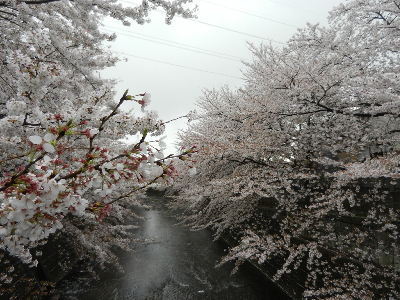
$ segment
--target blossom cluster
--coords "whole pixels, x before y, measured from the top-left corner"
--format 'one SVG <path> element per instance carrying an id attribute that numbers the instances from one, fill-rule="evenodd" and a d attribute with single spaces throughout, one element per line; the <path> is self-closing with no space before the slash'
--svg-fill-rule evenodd
<path id="1" fill-rule="evenodd" d="M 88 233 L 75 234 L 80 243 L 101 257 L 112 257 L 104 254 L 112 243 L 125 249 L 127 243 L 112 226 L 99 225 L 104 218 L 111 216 L 121 220 L 130 213 L 118 203 L 136 202 L 136 196 L 151 186 L 168 185 L 191 165 L 190 159 L 183 165 L 181 158 L 186 157 L 196 150 L 190 147 L 178 155 L 165 156 L 163 152 L 166 146 L 163 136 L 156 142 L 149 142 L 149 137 L 161 135 L 166 127 L 156 112 L 147 110 L 151 101 L 151 93 L 139 93 L 135 96 L 128 95 L 128 90 L 117 101 L 114 87 L 115 81 L 100 78 L 97 73 L 107 67 L 114 66 L 119 59 L 104 49 L 103 42 L 115 39 L 115 35 L 100 32 L 99 27 L 104 17 L 111 17 L 119 20 L 128 26 L 132 20 L 141 25 L 148 21 L 148 13 L 160 6 L 166 11 L 168 24 L 176 14 L 186 18 L 194 17 L 194 10 L 183 7 L 191 0 L 165 1 L 144 0 L 138 7 L 124 7 L 116 1 L 104 0 L 74 1 L 13 1 L 0 1 L 0 84 L 2 92 L 0 100 L 0 248 L 34 266 L 37 262 L 32 260 L 31 249 L 44 241 L 53 233 L 60 229 L 70 233 L 80 230 L 73 222 L 91 222 L 103 229 L 97 233 L 103 238 L 90 237 L 92 242 L 88 243 Z M 134 111 L 124 111 L 119 107 L 130 100 L 139 103 L 144 114 L 135 117 Z M 126 137 L 140 135 L 140 142 L 132 144 L 122 142 Z"/>
<path id="2" fill-rule="evenodd" d="M 397 299 L 400 283 L 398 222 L 400 218 L 400 211 L 396 202 L 398 193 L 400 149 L 400 83 L 398 76 L 400 70 L 399 1 L 350 0 L 330 12 L 329 27 L 309 24 L 292 37 L 284 47 L 278 48 L 266 44 L 258 47 L 249 45 L 254 57 L 253 62 L 246 62 L 246 83 L 239 90 L 231 90 L 227 87 L 206 91 L 198 101 L 199 111 L 194 122 L 180 136 L 182 146 L 197 144 L 200 151 L 197 157 L 195 181 L 183 177 L 173 186 L 179 193 L 175 205 L 186 209 L 189 213 L 183 223 L 197 229 L 209 227 L 214 229 L 217 237 L 234 232 L 238 237 L 237 244 L 222 261 L 252 259 L 260 263 L 270 260 L 272 265 L 278 265 L 274 280 L 280 280 L 284 273 L 304 288 L 303 296 L 312 299 Z"/>

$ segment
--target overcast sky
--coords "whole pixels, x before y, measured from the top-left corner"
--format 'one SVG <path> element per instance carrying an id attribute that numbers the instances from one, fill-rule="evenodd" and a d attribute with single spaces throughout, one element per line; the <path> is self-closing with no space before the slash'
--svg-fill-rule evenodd
<path id="1" fill-rule="evenodd" d="M 257 45 L 271 41 L 273 45 L 278 46 L 285 42 L 300 28 L 304 27 L 307 22 L 327 25 L 328 12 L 334 7 L 340 4 L 344 0 L 193 0 L 198 5 L 197 20 L 191 20 L 175 17 L 170 25 L 165 25 L 165 13 L 154 11 L 150 13 L 151 23 L 143 25 L 133 24 L 128 28 L 115 21 L 106 20 L 103 30 L 115 32 L 119 37 L 111 46 L 113 51 L 125 54 L 120 57 L 126 57 L 129 62 L 119 62 L 116 67 L 103 71 L 103 76 L 120 80 L 117 89 L 120 96 L 128 87 L 131 94 L 148 92 L 153 96 L 149 109 L 158 111 L 160 117 L 165 121 L 184 115 L 196 108 L 195 104 L 204 89 L 212 89 L 227 85 L 234 89 L 243 86 L 242 71 L 246 70 L 240 60 L 252 60 L 246 41 Z M 177 130 L 185 127 L 188 120 L 183 119 L 168 123 L 166 133 L 169 146 L 167 154 L 174 151 L 173 144 Z M 139 0 L 122 1 L 123 5 L 140 4 Z M 141 108 L 137 104 L 138 116 Z"/>

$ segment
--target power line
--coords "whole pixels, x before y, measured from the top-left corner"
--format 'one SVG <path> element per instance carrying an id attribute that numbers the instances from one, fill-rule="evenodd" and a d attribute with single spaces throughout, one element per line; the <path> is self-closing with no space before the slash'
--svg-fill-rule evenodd
<path id="1" fill-rule="evenodd" d="M 287 44 L 282 42 L 281 42 L 273 40 L 274 39 L 269 39 L 254 35 L 249 34 L 231 29 L 204 22 L 198 20 L 192 19 L 185 19 L 194 22 L 200 23 L 206 25 L 217 28 L 233 32 L 240 34 L 245 35 L 252 37 L 258 38 L 264 40 L 269 41 L 280 44 L 285 45 Z"/>
<path id="2" fill-rule="evenodd" d="M 308 10 L 307 10 L 297 7 L 284 3 L 278 1 L 272 0 L 267 0 L 267 1 L 276 3 L 282 5 L 290 7 L 295 9 L 304 11 L 310 13 L 318 15 L 323 16 L 322 14 L 318 13 Z"/>
<path id="3" fill-rule="evenodd" d="M 199 71 L 212 74 L 228 77 L 245 80 L 242 78 L 234 76 L 224 74 L 200 69 L 189 67 L 176 64 L 174 64 L 162 61 L 151 59 L 139 56 L 128 54 L 118 52 L 114 51 L 110 51 L 117 54 L 129 56 L 142 59 L 160 63 L 174 66 L 189 69 Z"/>
<path id="4" fill-rule="evenodd" d="M 195 50 L 169 44 L 148 39 L 135 36 L 123 33 L 117 32 L 119 34 L 127 36 L 152 42 L 162 44 L 167 46 L 174 47 L 203 54 L 217 57 L 231 60 L 236 61 L 241 61 L 243 60 L 250 61 L 250 60 L 230 55 L 205 49 L 192 46 L 167 40 L 154 37 L 142 34 L 141 34 L 127 30 L 114 27 L 110 26 L 105 26 L 105 27 L 119 30 L 131 33 L 137 35 L 149 37 L 157 40 L 164 41 L 170 43 L 180 45 L 184 45 L 182 46 L 193 48 L 199 50 Z M 104 29 L 103 30 L 111 32 L 114 32 L 110 30 Z M 211 53 L 207 53 L 202 51 L 212 52 Z M 212 53 L 217 53 L 215 54 L 210 54 Z"/>
<path id="5" fill-rule="evenodd" d="M 185 50 L 199 53 L 216 57 L 230 60 L 235 61 L 241 61 L 239 60 L 230 58 L 212 54 L 206 53 L 199 51 L 194 50 L 185 48 L 183 47 L 171 45 L 164 43 L 151 40 L 126 34 L 117 32 L 119 34 L 135 38 L 151 42 L 160 44 Z M 102 29 L 106 31 L 113 32 L 113 31 L 105 29 Z"/>
<path id="6" fill-rule="evenodd" d="M 104 27 L 107 27 L 124 31 L 138 35 L 148 37 L 150 38 L 159 40 L 175 44 L 196 49 L 213 53 L 229 57 L 235 58 L 241 60 L 247 60 L 240 57 L 235 56 L 223 53 L 210 50 L 192 46 L 185 44 L 171 41 L 155 37 L 138 33 L 134 32 L 124 29 L 120 29 L 116 27 L 108 26 L 108 25 Z"/>
<path id="7" fill-rule="evenodd" d="M 212 24 L 194 19 L 187 19 L 180 16 L 175 16 L 189 21 L 190 21 L 199 23 L 205 25 L 221 29 L 232 32 L 248 36 L 253 37 L 264 40 L 280 44 L 285 45 L 286 43 L 281 42 L 273 40 L 273 39 L 264 38 L 262 37 L 250 34 L 235 30 L 220 26 Z M 126 1 L 121 1 L 124 2 L 138 6 L 140 5 L 138 4 Z M 166 12 L 157 9 L 153 11 L 164 13 Z"/>
<path id="8" fill-rule="evenodd" d="M 229 6 L 227 6 L 215 3 L 210 1 L 204 0 L 199 0 L 203 2 L 204 2 L 217 6 L 225 8 L 231 10 L 239 12 L 245 14 L 263 19 L 285 25 L 290 26 L 296 28 L 300 27 L 298 26 L 297 26 L 283 22 L 272 19 L 262 16 L 239 9 Z"/>

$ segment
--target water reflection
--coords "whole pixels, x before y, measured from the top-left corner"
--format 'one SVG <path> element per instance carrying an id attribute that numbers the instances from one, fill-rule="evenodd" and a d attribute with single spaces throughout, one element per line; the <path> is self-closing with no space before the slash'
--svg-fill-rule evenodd
<path id="1" fill-rule="evenodd" d="M 121 257 L 125 272 L 121 274 L 110 270 L 99 272 L 100 280 L 93 279 L 88 272 L 78 266 L 67 280 L 62 283 L 59 288 L 60 299 L 70 300 L 81 299 L 111 300 L 109 299 L 124 300 L 136 299 L 157 300 L 204 299 L 227 300 L 238 299 L 242 300 L 275 299 L 290 299 L 272 284 L 258 274 L 249 266 L 244 265 L 239 272 L 231 276 L 232 263 L 215 269 L 216 264 L 224 253 L 226 245 L 220 242 L 213 242 L 211 232 L 204 230 L 194 232 L 182 227 L 174 225 L 176 221 L 172 212 L 167 211 L 163 204 L 167 200 L 163 198 L 151 198 L 153 209 L 149 211 L 139 211 L 149 220 L 141 220 L 137 222 L 142 226 L 137 230 L 137 235 L 146 238 L 155 239 L 154 243 L 137 245 L 134 252 Z"/>

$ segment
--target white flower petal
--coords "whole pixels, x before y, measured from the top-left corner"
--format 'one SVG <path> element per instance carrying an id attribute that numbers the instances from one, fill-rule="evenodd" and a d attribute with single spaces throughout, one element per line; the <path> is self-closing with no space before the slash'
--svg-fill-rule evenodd
<path id="1" fill-rule="evenodd" d="M 46 142 L 49 142 L 56 139 L 57 137 L 57 136 L 51 133 L 47 133 L 43 138 Z"/>
<path id="2" fill-rule="evenodd" d="M 55 148 L 50 144 L 49 143 L 45 143 L 44 145 L 43 143 L 43 148 L 46 152 L 50 153 L 54 153 L 55 152 Z"/>
<path id="3" fill-rule="evenodd" d="M 151 100 L 151 95 L 150 93 L 146 93 L 143 97 L 142 100 L 143 102 L 142 107 L 148 106 L 150 104 Z"/>
<path id="4" fill-rule="evenodd" d="M 188 172 L 188 173 L 190 176 L 194 176 L 197 172 L 196 168 L 194 167 L 192 168 L 190 168 Z"/>
<path id="5" fill-rule="evenodd" d="M 148 151 L 147 150 L 147 146 L 146 142 L 142 142 L 140 145 L 140 148 L 142 152 Z"/>
<path id="6" fill-rule="evenodd" d="M 99 131 L 98 129 L 91 129 L 90 132 L 91 135 L 97 134 Z"/>
<path id="7" fill-rule="evenodd" d="M 153 155 L 149 155 L 151 156 L 148 156 L 147 161 L 150 163 L 154 163 L 155 161 L 155 157 Z"/>
<path id="8" fill-rule="evenodd" d="M 33 144 L 41 144 L 42 142 L 42 138 L 39 136 L 30 136 L 29 139 Z"/>
<path id="9" fill-rule="evenodd" d="M 149 93 L 145 93 L 145 94 L 142 99 L 146 101 L 149 101 L 151 98 L 151 94 Z"/>
<path id="10" fill-rule="evenodd" d="M 8 234 L 8 230 L 6 228 L 2 227 L 1 229 L 0 227 L 0 236 L 4 236 Z"/>
<path id="11" fill-rule="evenodd" d="M 56 229 L 60 229 L 64 227 L 63 226 L 61 222 L 57 220 L 56 220 L 54 225 Z"/>
<path id="12" fill-rule="evenodd" d="M 113 168 L 113 164 L 111 162 L 107 162 L 103 164 L 104 167 L 108 169 L 112 169 Z"/>
<path id="13" fill-rule="evenodd" d="M 154 154 L 157 159 L 164 159 L 165 157 L 164 153 L 161 151 L 158 152 Z"/>
<path id="14" fill-rule="evenodd" d="M 97 180 L 93 180 L 93 187 L 99 188 L 100 187 L 102 182 L 101 179 L 95 179 Z"/>

